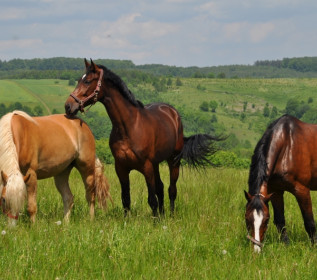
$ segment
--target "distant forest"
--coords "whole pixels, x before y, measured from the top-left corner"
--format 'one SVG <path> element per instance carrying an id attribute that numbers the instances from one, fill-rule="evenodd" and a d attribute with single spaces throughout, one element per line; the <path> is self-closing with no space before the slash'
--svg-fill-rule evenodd
<path id="1" fill-rule="evenodd" d="M 304 57 L 300 58 L 284 58 L 281 60 L 271 60 L 257 61 L 252 65 L 235 65 L 202 67 L 186 67 L 170 66 L 158 64 L 136 65 L 131 60 L 122 60 L 98 59 L 94 60 L 97 64 L 101 64 L 123 76 L 139 76 L 143 79 L 149 79 L 153 76 L 180 77 L 207 78 L 284 78 L 317 77 L 317 57 Z M 14 59 L 7 61 L 0 60 L 0 79 L 19 79 L 23 78 L 28 79 L 42 79 L 46 78 L 70 80 L 73 79 L 77 80 L 81 76 L 84 71 L 84 63 L 82 58 L 77 58 L 55 57 L 57 58 L 35 59 Z"/>

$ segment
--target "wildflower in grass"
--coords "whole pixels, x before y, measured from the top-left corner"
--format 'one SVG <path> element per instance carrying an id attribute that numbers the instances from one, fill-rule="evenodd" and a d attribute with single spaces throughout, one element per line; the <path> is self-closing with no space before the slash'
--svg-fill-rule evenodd
<path id="1" fill-rule="evenodd" d="M 225 255 L 227 254 L 227 251 L 226 250 L 222 250 L 222 254 Z"/>
<path id="2" fill-rule="evenodd" d="M 57 221 L 56 223 L 55 221 L 56 225 L 60 226 L 62 223 L 61 221 Z"/>
<path id="3" fill-rule="evenodd" d="M 162 226 L 163 230 L 167 230 L 167 226 L 163 226 L 163 228 Z"/>
<path id="4" fill-rule="evenodd" d="M 2 230 L 1 235 L 4 235 L 2 236 L 6 235 L 6 231 L 4 230 Z"/>

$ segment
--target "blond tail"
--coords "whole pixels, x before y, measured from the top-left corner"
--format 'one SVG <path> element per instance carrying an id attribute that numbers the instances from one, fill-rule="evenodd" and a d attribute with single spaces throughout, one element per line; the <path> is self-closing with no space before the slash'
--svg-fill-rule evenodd
<path id="1" fill-rule="evenodd" d="M 107 209 L 107 199 L 109 199 L 113 205 L 113 201 L 109 191 L 110 187 L 107 179 L 104 174 L 104 167 L 100 160 L 96 156 L 95 165 L 95 181 L 96 195 L 98 202 L 99 207 L 103 209 Z"/>

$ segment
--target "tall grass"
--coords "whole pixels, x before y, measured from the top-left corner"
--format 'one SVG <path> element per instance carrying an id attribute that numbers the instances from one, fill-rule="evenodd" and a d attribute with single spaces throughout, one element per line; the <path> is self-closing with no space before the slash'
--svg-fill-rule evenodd
<path id="1" fill-rule="evenodd" d="M 165 184 L 165 194 L 166 216 L 155 220 L 147 203 L 147 192 L 144 178 L 136 172 L 131 173 L 131 187 L 132 211 L 130 217 L 124 218 L 120 198 L 120 188 L 113 166 L 106 166 L 106 173 L 111 184 L 111 191 L 115 205 L 109 205 L 107 213 L 97 209 L 95 221 L 90 221 L 84 194 L 84 188 L 78 173 L 73 171 L 71 178 L 71 187 L 75 197 L 75 203 L 70 223 L 60 225 L 56 222 L 62 220 L 63 210 L 61 198 L 55 187 L 52 179 L 40 181 L 38 189 L 38 212 L 36 225 L 30 225 L 27 215 L 23 213 L 16 228 L 7 228 L 6 218 L 2 215 L 0 219 L 0 279 L 255 279 L 312 279 L 317 277 L 317 255 L 316 248 L 311 247 L 295 199 L 290 195 L 286 195 L 286 218 L 291 242 L 289 246 L 279 243 L 277 232 L 271 220 L 263 253 L 259 254 L 253 253 L 252 247 L 246 238 L 244 219 L 245 200 L 242 189 L 246 189 L 248 170 L 220 169 L 209 169 L 199 172 L 183 167 L 178 184 L 178 197 L 176 201 L 176 214 L 171 218 L 168 206 L 167 185 L 168 181 L 168 167 L 162 164 L 161 169 L 162 179 Z M 314 206 L 317 198 L 313 193 Z"/>

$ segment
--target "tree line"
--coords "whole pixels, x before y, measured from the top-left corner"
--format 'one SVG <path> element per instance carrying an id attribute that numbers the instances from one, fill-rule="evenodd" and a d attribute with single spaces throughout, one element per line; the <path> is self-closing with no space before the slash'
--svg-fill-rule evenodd
<path id="1" fill-rule="evenodd" d="M 94 62 L 103 65 L 116 72 L 123 71 L 133 73 L 131 75 L 142 75 L 139 73 L 147 74 L 151 76 L 207 78 L 257 78 L 310 77 L 317 77 L 317 57 L 305 57 L 301 58 L 285 58 L 281 60 L 273 60 L 257 61 L 252 65 L 233 65 L 221 66 L 199 67 L 194 66 L 190 67 L 182 67 L 157 64 L 135 65 L 132 61 L 128 60 L 96 59 Z M 84 71 L 84 64 L 82 58 L 75 58 L 57 57 L 42 59 L 37 58 L 33 59 L 14 59 L 7 61 L 0 60 L 0 79 L 8 79 L 12 78 L 17 79 L 23 78 L 40 79 L 48 78 L 57 79 L 79 79 Z"/>
<path id="2" fill-rule="evenodd" d="M 317 72 L 317 57 L 304 57 L 300 58 L 285 58 L 281 60 L 271 60 L 257 61 L 253 64 L 256 66 L 270 66 L 278 68 L 287 68 L 295 70 L 301 72 Z"/>

